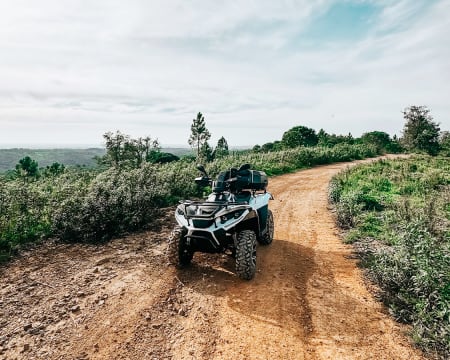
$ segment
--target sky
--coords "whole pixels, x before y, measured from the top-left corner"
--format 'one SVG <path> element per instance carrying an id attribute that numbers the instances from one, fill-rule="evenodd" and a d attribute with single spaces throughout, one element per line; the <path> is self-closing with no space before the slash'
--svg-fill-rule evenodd
<path id="1" fill-rule="evenodd" d="M 1 0 L 0 5 L 0 147 L 40 147 L 101 146 L 105 132 L 118 130 L 133 137 L 148 136 L 159 139 L 163 146 L 178 145 L 187 146 L 191 123 L 199 111 L 204 115 L 213 147 L 223 135 L 230 146 L 249 146 L 279 140 L 287 129 L 300 125 L 337 134 L 352 133 L 355 137 L 374 130 L 400 135 L 404 125 L 402 110 L 411 105 L 426 105 L 443 130 L 450 130 L 450 0 L 230 0 L 224 1 L 202 0 L 63 0 Z"/>

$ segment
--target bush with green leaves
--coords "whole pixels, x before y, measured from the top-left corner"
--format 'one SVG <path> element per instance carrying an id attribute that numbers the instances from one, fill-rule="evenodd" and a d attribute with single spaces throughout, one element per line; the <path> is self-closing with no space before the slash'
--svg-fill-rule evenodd
<path id="1" fill-rule="evenodd" d="M 450 247 L 448 241 L 443 243 L 426 230 L 426 225 L 415 219 L 410 224 L 403 223 L 397 227 L 399 233 L 397 242 L 388 250 L 384 250 L 374 257 L 369 275 L 384 289 L 383 298 L 389 306 L 393 315 L 399 320 L 410 323 L 414 326 L 413 335 L 416 342 L 434 352 L 437 351 L 443 353 L 443 358 L 447 358 L 450 354 Z"/>
<path id="2" fill-rule="evenodd" d="M 148 227 L 157 219 L 160 208 L 175 204 L 180 199 L 201 197 L 206 189 L 200 189 L 193 180 L 199 174 L 195 162 L 189 159 L 162 164 L 143 163 L 138 167 L 126 163 L 101 171 L 94 170 L 62 168 L 58 171 L 34 181 L 26 181 L 22 178 L 2 179 L 0 184 L 0 253 L 8 257 L 14 249 L 21 244 L 51 237 L 59 238 L 65 241 L 103 241 L 123 233 Z M 221 171 L 247 163 L 251 164 L 252 168 L 265 171 L 269 175 L 276 175 L 315 165 L 358 159 L 376 155 L 375 147 L 367 145 L 356 145 L 340 144 L 332 148 L 316 147 L 302 147 L 269 153 L 235 152 L 206 164 L 210 176 L 214 178 Z"/>
<path id="3" fill-rule="evenodd" d="M 63 240 L 80 241 L 97 241 L 106 240 L 115 235 L 129 231 L 140 229 L 157 217 L 159 208 L 164 205 L 169 194 L 165 179 L 161 177 L 157 167 L 146 164 L 140 168 L 123 171 L 112 168 L 98 175 L 88 186 L 84 193 L 75 197 L 70 197 L 53 213 L 53 224 L 54 234 Z"/>
<path id="4" fill-rule="evenodd" d="M 21 178 L 9 180 L 0 180 L 0 259 L 3 260 L 9 257 L 19 245 L 40 240 L 48 237 L 53 236 L 52 224 L 54 212 L 60 208 L 61 204 L 72 199 L 79 199 L 80 195 L 94 176 L 94 173 L 81 170 L 66 171 L 58 176 L 44 177 L 36 181 L 28 182 Z"/>
<path id="5" fill-rule="evenodd" d="M 363 165 L 344 171 L 332 179 L 329 189 L 329 200 L 336 205 L 337 221 L 340 226 L 350 230 L 345 237 L 347 241 L 365 244 L 357 247 L 370 276 L 382 289 L 382 298 L 389 307 L 396 319 L 413 324 L 413 338 L 423 348 L 445 359 L 450 356 L 450 163 L 448 158 L 421 156 L 401 160 L 379 161 L 373 164 Z"/>
<path id="6" fill-rule="evenodd" d="M 325 147 L 299 147 L 291 149 L 264 153 L 235 153 L 207 164 L 207 168 L 212 175 L 217 175 L 219 171 L 245 163 L 251 164 L 252 168 L 264 171 L 270 176 L 291 172 L 296 170 L 313 166 L 327 164 L 337 162 L 349 161 L 371 157 L 378 155 L 376 147 L 372 145 L 359 144 L 359 145 L 339 144 L 331 148 Z"/>
<path id="7" fill-rule="evenodd" d="M 0 181 L 0 252 L 4 259 L 8 257 L 18 245 L 50 237 L 54 237 L 67 241 L 102 241 L 122 233 L 143 228 L 157 219 L 160 208 L 170 205 L 183 198 L 202 195 L 193 180 L 197 173 L 194 163 L 180 161 L 168 164 L 144 164 L 138 168 L 112 168 L 100 173 L 90 170 L 65 169 L 62 173 L 54 176 L 44 177 L 37 181 L 27 182 L 22 179 L 4 180 Z"/>
<path id="8" fill-rule="evenodd" d="M 50 233 L 50 220 L 48 216 L 48 194 L 41 188 L 34 183 L 25 183 L 21 181 L 15 181 L 10 183 L 0 182 L 0 248 L 9 254 L 12 248 L 11 244 L 22 244 L 26 242 L 34 241 Z"/>

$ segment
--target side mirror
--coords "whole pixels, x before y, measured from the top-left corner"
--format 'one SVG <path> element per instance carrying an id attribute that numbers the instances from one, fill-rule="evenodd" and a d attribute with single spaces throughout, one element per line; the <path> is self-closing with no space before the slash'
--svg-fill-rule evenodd
<path id="1" fill-rule="evenodd" d="M 205 175 L 204 176 L 208 177 L 208 176 L 205 169 L 203 165 L 199 164 L 195 167 L 201 172 L 203 172 L 201 173 Z"/>
<path id="2" fill-rule="evenodd" d="M 207 177 L 199 177 L 195 179 L 195 182 L 198 186 L 203 187 L 209 186 L 211 182 L 211 179 Z"/>

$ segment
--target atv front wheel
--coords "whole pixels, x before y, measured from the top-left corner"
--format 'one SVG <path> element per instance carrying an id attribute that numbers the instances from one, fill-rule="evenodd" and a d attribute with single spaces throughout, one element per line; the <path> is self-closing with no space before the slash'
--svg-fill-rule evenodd
<path id="1" fill-rule="evenodd" d="M 236 273 L 241 279 L 248 280 L 252 279 L 254 277 L 256 269 L 256 235 L 254 231 L 250 230 L 244 230 L 238 233 L 236 248 Z"/>
<path id="2" fill-rule="evenodd" d="M 167 252 L 169 263 L 178 267 L 183 267 L 189 265 L 193 257 L 193 253 L 186 243 L 186 237 L 185 239 L 186 232 L 183 228 L 179 226 L 175 226 L 169 238 Z"/>
<path id="3" fill-rule="evenodd" d="M 274 230 L 274 222 L 273 215 L 270 209 L 268 212 L 266 223 L 266 231 L 262 237 L 260 238 L 259 243 L 262 245 L 268 245 L 273 242 Z"/>

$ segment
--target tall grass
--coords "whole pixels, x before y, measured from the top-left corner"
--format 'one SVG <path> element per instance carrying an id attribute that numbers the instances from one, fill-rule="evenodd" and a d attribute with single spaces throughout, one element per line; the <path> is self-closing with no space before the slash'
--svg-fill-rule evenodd
<path id="1" fill-rule="evenodd" d="M 380 161 L 369 165 L 362 165 L 344 172 L 333 178 L 329 191 L 329 199 L 336 205 L 338 225 L 349 230 L 346 237 L 347 242 L 354 242 L 363 259 L 363 264 L 367 267 L 369 276 L 379 285 L 382 291 L 382 297 L 396 319 L 413 324 L 413 339 L 425 349 L 444 359 L 450 358 L 450 163 L 448 158 L 415 157 L 405 160 Z"/>
<path id="2" fill-rule="evenodd" d="M 363 144 L 353 145 L 342 143 L 330 148 L 328 147 L 300 147 L 292 149 L 266 153 L 250 153 L 236 154 L 216 160 L 207 166 L 208 170 L 214 175 L 224 169 L 244 163 L 252 164 L 252 168 L 264 171 L 270 176 L 282 174 L 294 171 L 303 168 L 319 165 L 345 161 L 349 161 L 371 157 L 378 155 L 377 148 L 373 145 L 367 145 Z"/>

